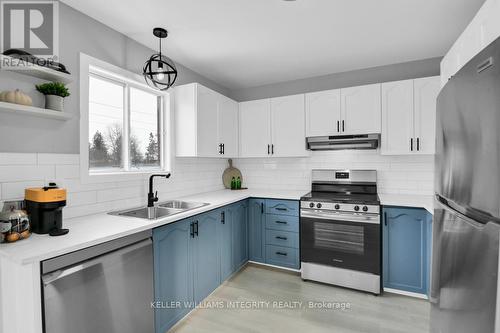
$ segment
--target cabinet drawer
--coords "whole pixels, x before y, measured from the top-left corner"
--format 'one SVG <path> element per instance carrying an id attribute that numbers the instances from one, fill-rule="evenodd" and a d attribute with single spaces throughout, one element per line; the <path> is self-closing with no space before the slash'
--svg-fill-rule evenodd
<path id="1" fill-rule="evenodd" d="M 293 248 L 298 248 L 299 242 L 299 234 L 294 232 L 283 231 L 273 230 L 266 230 L 266 244 L 271 245 L 281 246 Z"/>
<path id="2" fill-rule="evenodd" d="M 281 215 L 299 216 L 299 202 L 290 200 L 266 200 L 266 213 L 270 214 Z"/>
<path id="3" fill-rule="evenodd" d="M 297 249 L 290 248 L 279 246 L 270 245 L 266 245 L 266 263 L 274 265 L 281 266 L 298 269 L 299 265 L 299 250 Z"/>
<path id="4" fill-rule="evenodd" d="M 285 231 L 298 232 L 299 230 L 299 216 L 293 216 L 277 215 L 267 214 L 266 217 L 266 229 Z"/>

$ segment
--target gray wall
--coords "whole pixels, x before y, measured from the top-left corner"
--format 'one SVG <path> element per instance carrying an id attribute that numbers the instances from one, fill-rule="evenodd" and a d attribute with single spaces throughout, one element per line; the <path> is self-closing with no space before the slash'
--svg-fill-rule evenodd
<path id="1" fill-rule="evenodd" d="M 102 24 L 60 2 L 60 38 L 60 62 L 64 64 L 73 75 L 75 81 L 68 85 L 72 95 L 65 100 L 65 107 L 67 111 L 73 114 L 73 119 L 66 121 L 30 117 L 14 114 L 0 113 L 0 152 L 79 153 L 79 53 L 82 52 L 94 57 L 137 73 L 141 73 L 144 62 L 154 51 L 130 39 L 124 35 Z M 0 71 L 0 90 L 12 90 L 18 88 L 29 94 L 33 98 L 35 106 L 43 106 L 43 96 L 35 91 L 34 84 L 42 82 L 34 78 L 4 71 Z M 225 88 L 177 63 L 179 74 L 177 85 L 192 82 L 199 82 L 223 94 L 229 95 L 229 91 Z"/>
<path id="2" fill-rule="evenodd" d="M 235 90 L 231 91 L 231 97 L 238 101 L 244 101 L 303 93 L 354 86 L 375 83 L 392 81 L 439 75 L 440 71 L 440 62 L 442 57 L 434 58 L 391 65 L 338 73 L 322 76 L 279 83 L 250 88 Z"/>

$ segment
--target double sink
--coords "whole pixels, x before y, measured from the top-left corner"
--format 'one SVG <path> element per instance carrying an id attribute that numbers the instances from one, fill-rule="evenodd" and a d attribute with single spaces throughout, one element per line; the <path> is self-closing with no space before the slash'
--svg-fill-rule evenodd
<path id="1" fill-rule="evenodd" d="M 125 210 L 114 212 L 108 213 L 111 215 L 131 217 L 153 220 L 178 214 L 187 211 L 203 207 L 209 205 L 209 203 L 190 202 L 184 201 L 174 200 L 171 200 L 161 203 L 154 207 L 143 207 Z"/>

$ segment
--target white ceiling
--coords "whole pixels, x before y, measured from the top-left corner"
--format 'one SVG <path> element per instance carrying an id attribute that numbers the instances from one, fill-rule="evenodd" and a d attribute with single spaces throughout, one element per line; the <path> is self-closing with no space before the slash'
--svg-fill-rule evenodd
<path id="1" fill-rule="evenodd" d="M 159 26 L 168 29 L 170 33 L 164 48 L 168 56 L 231 90 L 352 70 L 434 57 L 444 55 L 485 0 L 298 0 L 291 2 L 280 0 L 97 0 L 61 0 L 65 3 L 153 49 L 157 49 L 158 41 L 152 34 L 152 27 Z"/>

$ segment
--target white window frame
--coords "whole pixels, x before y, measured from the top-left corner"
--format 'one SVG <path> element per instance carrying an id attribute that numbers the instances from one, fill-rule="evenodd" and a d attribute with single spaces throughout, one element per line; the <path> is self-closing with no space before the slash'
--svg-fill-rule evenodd
<path id="1" fill-rule="evenodd" d="M 153 173 L 171 172 L 172 150 L 172 135 L 171 126 L 172 122 L 171 101 L 171 97 L 168 92 L 162 93 L 153 89 L 144 83 L 144 78 L 140 75 L 134 73 L 82 53 L 80 53 L 80 173 L 82 183 L 92 183 L 122 181 L 137 180 L 141 180 Z M 160 156 L 160 168 L 135 170 L 119 170 L 113 171 L 107 170 L 90 172 L 89 165 L 89 151 L 88 147 L 89 133 L 89 76 L 94 76 L 102 78 L 106 80 L 114 81 L 127 86 L 151 92 L 162 97 L 161 110 L 159 120 L 159 143 L 161 151 Z M 128 138 L 129 129 L 128 118 L 128 111 L 124 116 L 124 137 Z M 124 100 L 124 109 L 128 110 L 129 97 L 128 94 L 128 89 L 125 89 Z M 128 155 L 128 140 L 124 140 L 124 147 L 123 151 Z"/>

